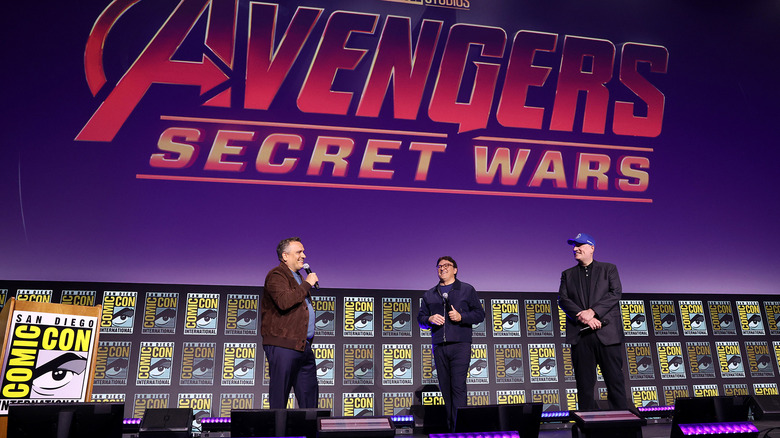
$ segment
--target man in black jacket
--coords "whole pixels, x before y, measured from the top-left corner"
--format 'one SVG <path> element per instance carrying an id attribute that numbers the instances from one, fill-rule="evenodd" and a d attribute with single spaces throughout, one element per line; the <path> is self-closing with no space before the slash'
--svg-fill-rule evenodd
<path id="1" fill-rule="evenodd" d="M 448 255 L 438 258 L 436 265 L 439 281 L 437 285 L 424 293 L 417 319 L 420 326 L 431 330 L 434 360 L 440 389 L 444 399 L 449 429 L 454 431 L 457 408 L 467 406 L 466 384 L 471 355 L 472 325 L 484 321 L 485 314 L 475 290 L 471 285 L 461 282 L 456 278 L 458 270 L 456 261 Z"/>
<path id="2" fill-rule="evenodd" d="M 559 290 L 559 305 L 566 314 L 566 342 L 571 344 L 572 358 L 577 388 L 579 409 L 584 411 L 597 409 L 594 393 L 596 381 L 596 365 L 600 366 L 607 389 L 610 409 L 628 409 L 623 371 L 623 334 L 619 306 L 622 293 L 622 288 L 616 265 L 594 261 L 595 240 L 589 234 L 581 233 L 574 238 L 567 241 L 573 248 L 574 257 L 578 265 L 563 271 Z"/>

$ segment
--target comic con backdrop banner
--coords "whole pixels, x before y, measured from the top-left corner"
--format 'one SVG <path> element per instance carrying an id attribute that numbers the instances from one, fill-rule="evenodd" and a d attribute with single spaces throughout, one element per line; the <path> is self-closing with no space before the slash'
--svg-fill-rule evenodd
<path id="1" fill-rule="evenodd" d="M 641 4 L 620 1 L 430 0 L 303 1 L 193 0 L 85 0 L 77 3 L 50 0 L 9 4 L 2 15 L 4 101 L 0 130 L 0 279 L 189 284 L 261 285 L 266 271 L 276 263 L 274 247 L 284 237 L 300 235 L 323 287 L 363 289 L 421 289 L 435 280 L 434 261 L 443 253 L 456 257 L 463 278 L 484 291 L 556 291 L 560 271 L 572 262 L 564 241 L 582 230 L 597 237 L 597 258 L 617 262 L 625 285 L 633 292 L 776 293 L 774 242 L 778 211 L 775 164 L 780 158 L 774 131 L 778 121 L 779 9 L 773 0 L 717 4 L 664 0 Z M 188 327 L 203 335 L 212 328 Z"/>
<path id="2" fill-rule="evenodd" d="M 86 307 L 102 302 L 102 313 L 94 320 L 99 321 L 100 341 L 96 348 L 92 400 L 102 402 L 124 402 L 126 416 L 141 418 L 147 408 L 193 408 L 196 429 L 202 416 L 229 416 L 232 409 L 268 408 L 269 374 L 258 331 L 260 287 L 96 283 L 14 282 L 0 282 L 0 298 L 16 297 L 20 302 L 73 302 L 73 296 Z M 780 357 L 780 300 L 770 295 L 720 295 L 698 299 L 676 294 L 626 294 L 620 304 L 620 324 L 625 335 L 624 375 L 632 402 L 637 406 L 672 406 L 677 397 L 720 395 L 777 395 Z M 422 291 L 322 289 L 313 295 L 316 334 L 313 346 L 320 389 L 319 407 L 346 416 L 409 414 L 412 405 L 442 405 L 428 331 L 420 329 L 416 322 Z M 468 403 L 473 406 L 490 404 L 543 403 L 545 411 L 575 410 L 578 402 L 569 345 L 565 343 L 565 320 L 553 293 L 481 292 L 480 297 L 487 319 L 475 327 L 468 376 Z M 45 369 L 54 378 L 74 369 L 70 362 L 62 361 Z M 25 371 L 18 366 L 3 375 L 3 388 L 17 388 L 8 382 Z M 22 347 L 30 330 L 20 330 L 15 345 Z M 604 380 L 598 375 L 598 395 L 606 400 Z M 17 365 L 28 362 L 23 352 L 16 352 Z M 297 406 L 292 393 L 287 406 Z"/>

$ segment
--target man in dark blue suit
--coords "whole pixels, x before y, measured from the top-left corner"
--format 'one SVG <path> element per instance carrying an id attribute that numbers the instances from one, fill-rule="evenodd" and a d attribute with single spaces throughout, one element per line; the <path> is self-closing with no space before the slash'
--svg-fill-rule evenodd
<path id="1" fill-rule="evenodd" d="M 566 314 L 566 340 L 571 346 L 573 364 L 577 386 L 579 409 L 584 411 L 597 409 L 594 393 L 596 381 L 596 365 L 600 366 L 607 389 L 610 409 L 628 409 L 623 371 L 623 336 L 619 305 L 622 293 L 622 288 L 616 265 L 594 261 L 595 240 L 589 234 L 581 233 L 566 242 L 572 246 L 574 257 L 579 264 L 562 272 L 559 293 L 559 305 Z"/>

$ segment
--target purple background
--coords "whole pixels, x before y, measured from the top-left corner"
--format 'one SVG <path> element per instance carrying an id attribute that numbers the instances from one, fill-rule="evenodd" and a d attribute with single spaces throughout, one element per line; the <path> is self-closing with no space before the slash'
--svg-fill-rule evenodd
<path id="1" fill-rule="evenodd" d="M 558 50 L 565 34 L 664 46 L 670 52 L 668 72 L 650 81 L 667 96 L 662 135 L 653 139 L 577 133 L 582 114 L 573 132 L 506 130 L 490 120 L 488 129 L 457 137 L 454 125 L 431 122 L 423 110 L 413 124 L 397 124 L 398 128 L 448 133 L 450 147 L 469 143 L 472 136 L 489 135 L 652 147 L 649 196 L 653 204 L 332 189 L 142 180 L 135 175 L 149 172 L 148 160 L 165 125 L 159 115 L 205 115 L 194 87 L 154 85 L 112 143 L 73 141 L 101 101 L 90 94 L 84 75 L 84 49 L 91 27 L 108 2 L 15 2 L 2 17 L 4 106 L 0 138 L 0 269 L 1 279 L 244 285 L 259 285 L 276 260 L 275 246 L 284 236 L 301 235 L 310 262 L 325 288 L 424 289 L 435 284 L 435 258 L 446 253 L 458 260 L 460 277 L 482 291 L 557 291 L 560 271 L 574 263 L 565 240 L 584 230 L 597 239 L 596 258 L 618 264 L 625 292 L 777 293 L 775 247 L 778 204 L 776 164 L 780 159 L 775 129 L 780 121 L 780 87 L 775 76 L 780 66 L 780 6 L 773 0 L 715 6 L 709 2 L 553 2 L 503 1 L 484 6 L 472 0 L 470 12 L 377 1 L 309 2 L 311 6 L 326 8 L 293 74 L 269 111 L 236 110 L 235 118 L 392 129 L 394 120 L 300 114 L 292 103 L 328 15 L 335 9 L 380 13 L 379 27 L 388 13 L 411 17 L 414 25 L 423 17 L 445 20 L 440 47 L 450 26 L 457 22 L 503 27 L 511 38 L 520 29 L 559 34 Z M 145 0 L 124 15 L 106 43 L 104 60 L 109 82 L 116 83 L 177 2 Z M 452 188 L 473 186 L 472 151 L 431 176 L 431 186 Z M 359 92 L 364 82 L 333 85 Z M 427 106 L 434 78 L 429 76 L 423 108 Z M 358 183 L 354 164 L 345 183 Z"/>

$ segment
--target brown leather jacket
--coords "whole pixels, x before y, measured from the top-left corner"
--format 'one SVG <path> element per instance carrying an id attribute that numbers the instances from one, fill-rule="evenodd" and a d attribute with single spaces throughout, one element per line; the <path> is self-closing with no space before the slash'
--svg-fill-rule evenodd
<path id="1" fill-rule="evenodd" d="M 311 285 L 304 280 L 299 286 L 290 269 L 283 262 L 280 265 L 270 270 L 266 277 L 261 304 L 261 333 L 264 345 L 273 345 L 304 352 L 308 325 L 309 314 L 305 299 L 309 294 Z"/>

